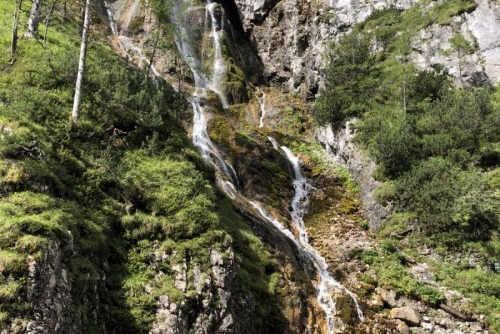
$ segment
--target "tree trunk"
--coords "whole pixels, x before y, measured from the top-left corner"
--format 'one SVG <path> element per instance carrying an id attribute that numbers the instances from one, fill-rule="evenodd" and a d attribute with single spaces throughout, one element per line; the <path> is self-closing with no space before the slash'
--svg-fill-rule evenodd
<path id="1" fill-rule="evenodd" d="M 62 14 L 61 15 L 63 20 L 66 20 L 67 16 L 67 2 L 68 1 L 64 0 L 62 11 Z"/>
<path id="2" fill-rule="evenodd" d="M 15 9 L 14 16 L 12 31 L 11 52 L 12 55 L 14 55 L 17 47 L 17 43 L 18 37 L 17 33 L 18 27 L 19 17 L 20 9 L 21 11 L 22 0 L 17 0 Z"/>
<path id="3" fill-rule="evenodd" d="M 90 0 L 85 0 L 85 9 L 84 22 L 82 36 L 81 47 L 80 49 L 79 64 L 76 85 L 75 90 L 74 101 L 72 113 L 72 118 L 73 122 L 76 122 L 79 116 L 81 103 L 82 83 L 85 72 L 85 64 L 87 47 L 88 33 L 89 28 L 90 24 Z"/>
<path id="4" fill-rule="evenodd" d="M 33 2 L 28 22 L 28 29 L 27 36 L 29 37 L 33 37 L 38 31 L 38 27 L 40 19 L 40 13 L 42 2 L 42 0 L 33 0 Z"/>
<path id="5" fill-rule="evenodd" d="M 57 0 L 53 0 L 46 18 L 44 22 L 45 26 L 44 41 L 44 45 L 46 45 L 47 41 L 48 28 L 50 19 L 53 12 L 55 8 L 55 3 L 56 5 Z"/>

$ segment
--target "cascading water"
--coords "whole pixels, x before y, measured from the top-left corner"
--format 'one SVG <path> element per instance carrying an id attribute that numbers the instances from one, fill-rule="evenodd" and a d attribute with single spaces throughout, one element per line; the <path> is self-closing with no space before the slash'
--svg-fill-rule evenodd
<path id="1" fill-rule="evenodd" d="M 259 128 L 265 127 L 264 126 L 264 120 L 266 112 L 265 103 L 266 94 L 262 90 L 262 93 L 258 88 L 257 91 L 261 93 L 261 95 L 260 99 L 258 96 L 257 98 L 260 106 L 261 112 L 261 114 L 259 122 Z"/>
<path id="2" fill-rule="evenodd" d="M 308 266 L 306 262 L 313 263 L 320 281 L 317 286 L 318 300 L 326 314 L 329 333 L 333 333 L 335 326 L 334 316 L 335 312 L 335 303 L 331 295 L 331 291 L 344 291 L 352 297 L 357 309 L 359 319 L 363 322 L 363 315 L 353 294 L 332 278 L 328 271 L 326 261 L 321 256 L 309 243 L 303 220 L 303 216 L 307 209 L 308 192 L 312 187 L 301 174 L 297 157 L 293 155 L 291 151 L 285 147 L 280 148 L 278 144 L 273 138 L 269 138 L 275 148 L 284 152 L 294 169 L 295 177 L 294 185 L 296 190 L 294 198 L 291 204 L 292 209 L 290 213 L 295 228 L 299 235 L 299 239 L 280 222 L 269 215 L 260 203 L 249 200 L 238 191 L 239 183 L 237 175 L 233 167 L 224 159 L 210 139 L 207 132 L 207 122 L 201 99 L 206 98 L 207 90 L 211 90 L 217 94 L 224 108 L 228 108 L 228 102 L 222 90 L 225 67 L 222 52 L 220 35 L 223 31 L 217 22 L 214 12 L 217 5 L 209 1 L 205 7 L 205 19 L 211 22 L 205 23 L 205 30 L 210 29 L 209 35 L 213 42 L 212 73 L 210 80 L 200 69 L 205 68 L 189 37 L 189 32 L 183 19 L 181 0 L 177 0 L 172 7 L 172 20 L 176 29 L 175 42 L 183 58 L 190 67 L 195 80 L 195 90 L 190 100 L 194 114 L 194 122 L 192 134 L 193 142 L 198 148 L 201 154 L 218 172 L 217 182 L 219 187 L 233 200 L 237 199 L 256 209 L 256 213 L 263 219 L 276 227 L 287 238 L 293 243 L 300 252 L 301 264 L 304 268 Z M 260 127 L 264 126 L 263 122 L 265 110 L 264 105 L 265 94 L 260 99 L 262 113 L 260 123 Z M 221 174 L 226 176 L 226 179 L 220 178 Z"/>
<path id="3" fill-rule="evenodd" d="M 118 35 L 118 31 L 117 26 L 115 21 L 113 12 L 111 8 L 107 2 L 105 0 L 104 2 L 104 6 L 105 6 L 109 21 L 110 28 L 113 34 L 113 35 L 117 36 Z"/>
<path id="4" fill-rule="evenodd" d="M 354 294 L 343 286 L 331 276 L 328 270 L 328 266 L 324 258 L 309 244 L 308 235 L 305 229 L 303 218 L 308 208 L 309 201 L 308 194 L 312 187 L 308 180 L 303 176 L 301 172 L 298 158 L 284 145 L 279 148 L 284 152 L 294 171 L 294 181 L 295 195 L 292 200 L 290 213 L 294 227 L 297 231 L 299 236 L 299 244 L 305 251 L 314 265 L 320 278 L 320 281 L 317 287 L 317 296 L 319 303 L 325 312 L 330 333 L 334 332 L 335 326 L 335 321 L 333 316 L 335 313 L 335 302 L 330 291 L 343 291 L 351 297 L 356 307 L 358 317 L 360 321 L 364 321 L 364 317 Z M 274 138 L 268 137 L 274 148 L 278 149 L 278 144 Z"/>
<path id="5" fill-rule="evenodd" d="M 127 12 L 127 14 L 124 22 L 122 31 L 124 36 L 127 36 L 128 34 L 128 29 L 130 25 L 130 23 L 139 5 L 140 1 L 141 0 L 134 0 L 134 1 Z"/>
<path id="6" fill-rule="evenodd" d="M 115 14 L 109 4 L 105 1 L 104 3 L 108 16 L 110 28 L 114 36 L 116 36 L 119 42 L 120 48 L 126 53 L 129 60 L 140 68 L 145 68 L 150 70 L 154 78 L 161 76 L 151 61 L 143 53 L 141 48 L 135 45 L 131 39 L 127 35 L 129 24 L 139 5 L 139 0 L 135 0 L 131 7 L 129 9 L 122 29 L 119 30 L 116 21 Z"/>
<path id="7" fill-rule="evenodd" d="M 207 23 L 210 22 L 211 28 L 211 37 L 213 41 L 214 56 L 213 65 L 213 70 L 212 79 L 210 83 L 210 89 L 217 93 L 224 108 L 228 108 L 229 106 L 226 95 L 222 93 L 222 85 L 224 81 L 225 68 L 225 64 L 221 44 L 221 35 L 223 32 L 223 20 L 220 20 L 220 27 L 218 26 L 218 22 L 215 17 L 214 10 L 217 5 L 209 0 L 208 1 L 206 8 L 207 17 L 205 22 Z"/>
<path id="8" fill-rule="evenodd" d="M 207 132 L 207 124 L 206 117 L 200 102 L 200 97 L 196 91 L 190 100 L 194 114 L 194 119 L 192 137 L 193 142 L 200 152 L 202 156 L 216 168 L 216 170 L 220 171 L 230 179 L 232 186 L 236 185 L 236 190 L 239 186 L 239 182 L 237 174 L 231 164 L 224 160 L 210 139 Z M 203 97 L 206 92 L 203 88 L 200 91 Z"/>
<path id="9" fill-rule="evenodd" d="M 200 99 L 206 98 L 207 89 L 214 91 L 218 96 L 224 107 L 228 107 L 227 99 L 221 90 L 216 90 L 217 87 L 221 87 L 225 70 L 220 39 L 214 12 L 214 8 L 217 4 L 207 3 L 205 9 L 206 13 L 205 18 L 209 22 L 205 24 L 205 29 L 211 28 L 210 36 L 212 40 L 215 51 L 213 62 L 213 66 L 212 81 L 207 80 L 206 75 L 200 70 L 203 68 L 201 60 L 197 57 L 198 53 L 191 42 L 189 32 L 183 20 L 184 16 L 181 11 L 181 6 L 178 2 L 173 4 L 172 9 L 172 21 L 175 26 L 175 34 L 174 38 L 179 51 L 186 62 L 189 65 L 195 80 L 195 90 L 190 100 L 194 114 L 192 136 L 193 142 L 205 159 L 214 166 L 216 170 L 227 177 L 230 181 L 218 181 L 221 188 L 225 189 L 229 197 L 235 190 L 239 188 L 239 182 L 237 174 L 232 165 L 224 159 L 210 139 L 207 130 L 207 125 L 206 116 L 201 103 Z"/>

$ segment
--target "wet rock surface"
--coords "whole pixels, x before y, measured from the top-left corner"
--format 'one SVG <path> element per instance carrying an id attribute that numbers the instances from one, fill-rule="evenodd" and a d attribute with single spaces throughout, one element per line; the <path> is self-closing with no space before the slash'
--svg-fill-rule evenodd
<path id="1" fill-rule="evenodd" d="M 359 249 L 380 249 L 378 243 L 360 223 L 366 219 L 365 212 L 360 202 L 356 202 L 356 196 L 343 188 L 340 181 L 335 181 L 335 173 L 323 173 L 312 178 L 314 186 L 315 182 L 324 186 L 311 194 L 311 206 L 306 218 L 306 224 L 312 245 L 325 257 L 335 278 L 358 296 L 366 320 L 361 324 L 352 314 L 348 305 L 337 308 L 338 327 L 335 333 L 440 333 L 445 334 L 488 333 L 479 315 L 462 318 L 449 312 L 459 311 L 467 300 L 464 296 L 457 292 L 441 286 L 435 282 L 435 275 L 426 263 L 409 263 L 408 266 L 414 277 L 422 283 L 438 288 L 445 297 L 444 305 L 453 305 L 449 309 L 438 306 L 431 306 L 421 301 L 400 295 L 389 287 L 379 286 L 379 277 L 369 265 L 362 262 L 356 255 Z M 429 258 L 436 256 L 428 249 L 426 253 Z"/>

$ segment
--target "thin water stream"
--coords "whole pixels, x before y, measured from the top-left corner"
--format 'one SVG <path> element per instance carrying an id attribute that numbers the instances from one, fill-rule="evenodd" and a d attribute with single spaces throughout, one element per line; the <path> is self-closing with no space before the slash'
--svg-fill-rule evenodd
<path id="1" fill-rule="evenodd" d="M 338 292 L 342 291 L 346 293 L 351 297 L 356 308 L 358 319 L 364 322 L 364 317 L 354 294 L 343 286 L 330 275 L 326 261 L 317 250 L 312 247 L 309 243 L 308 237 L 303 218 L 309 206 L 309 200 L 308 196 L 312 186 L 306 178 L 302 174 L 300 168 L 299 159 L 284 145 L 279 148 L 284 152 L 294 171 L 294 181 L 295 195 L 292 200 L 290 214 L 292 219 L 293 227 L 297 230 L 299 238 L 299 244 L 306 250 L 320 277 L 320 281 L 317 287 L 317 298 L 327 317 L 327 322 L 330 332 L 333 332 L 335 328 L 335 322 L 334 315 L 336 310 L 335 305 L 335 301 L 332 296 L 332 291 Z M 276 149 L 277 142 L 270 136 L 270 140 Z"/>
<path id="2" fill-rule="evenodd" d="M 261 97 L 256 96 L 260 106 L 261 113 L 259 123 L 259 128 L 263 128 L 264 126 L 264 121 L 266 113 L 266 107 L 265 103 L 266 95 L 264 91 L 261 91 L 258 87 L 257 90 L 260 94 L 261 92 Z"/>
<path id="3" fill-rule="evenodd" d="M 125 22 L 122 29 L 119 29 L 116 23 L 119 19 L 115 15 L 115 14 L 108 2 L 104 1 L 104 5 L 108 16 L 109 24 L 111 31 L 118 41 L 121 49 L 126 54 L 129 61 L 136 64 L 140 68 L 145 69 L 149 69 L 154 79 L 160 76 L 160 74 L 150 60 L 143 53 L 142 49 L 134 44 L 131 38 L 127 36 L 128 34 L 128 28 L 132 18 L 139 7 L 139 0 L 135 0 L 126 14 Z"/>

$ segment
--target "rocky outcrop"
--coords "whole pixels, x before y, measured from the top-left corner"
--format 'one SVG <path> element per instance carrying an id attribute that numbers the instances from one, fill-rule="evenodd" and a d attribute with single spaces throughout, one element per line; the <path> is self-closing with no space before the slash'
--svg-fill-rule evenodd
<path id="1" fill-rule="evenodd" d="M 332 126 L 328 126 L 320 128 L 316 131 L 315 137 L 324 148 L 328 157 L 334 162 L 342 164 L 348 167 L 354 178 L 359 184 L 359 191 L 366 215 L 369 220 L 369 225 L 371 229 L 376 229 L 381 226 L 382 221 L 390 215 L 391 211 L 391 206 L 381 206 L 376 200 L 373 193 L 379 183 L 372 178 L 372 173 L 375 167 L 375 163 L 357 149 L 353 141 L 355 133 L 351 128 L 353 121 L 347 122 L 344 127 L 337 129 L 332 128 Z"/>
<path id="2" fill-rule="evenodd" d="M 262 0 L 258 1 L 242 0 L 235 0 L 245 32 L 264 65 L 266 77 L 273 83 L 295 93 L 302 93 L 302 97 L 317 94 L 320 84 L 320 70 L 323 65 L 322 53 L 327 42 L 333 38 L 346 31 L 355 24 L 362 21 L 375 10 L 393 6 L 400 9 L 408 9 L 417 1 L 411 0 L 350 1 L 340 0 L 323 1 L 289 0 Z"/>
<path id="3" fill-rule="evenodd" d="M 456 52 L 450 42 L 451 39 L 458 34 L 462 34 L 471 46 L 475 45 L 474 36 L 467 28 L 467 24 L 462 16 L 457 16 L 452 25 L 444 26 L 438 24 L 434 24 L 420 31 L 420 33 L 412 39 L 411 45 L 413 51 L 409 58 L 417 67 L 420 70 L 426 70 L 430 68 L 434 65 L 439 64 L 446 70 L 456 86 L 461 87 L 468 84 L 476 85 L 482 85 L 489 82 L 483 66 L 480 60 L 482 58 L 478 52 L 464 53 Z"/>
<path id="4" fill-rule="evenodd" d="M 404 307 L 400 308 L 396 308 L 392 309 L 390 313 L 391 317 L 395 319 L 399 319 L 412 326 L 417 326 L 420 324 L 420 320 L 415 311 L 412 309 L 408 307 Z"/>
<path id="5" fill-rule="evenodd" d="M 477 6 L 471 13 L 465 13 L 455 16 L 449 25 L 434 24 L 421 30 L 419 34 L 412 39 L 412 53 L 409 58 L 421 70 L 427 69 L 434 64 L 441 64 L 453 79 L 455 85 L 460 87 L 468 84 L 481 85 L 488 83 L 497 83 L 500 79 L 500 6 L 496 3 L 486 0 L 476 0 Z M 473 52 L 457 52 L 450 43 L 450 39 L 459 34 L 462 35 L 471 46 L 477 50 Z"/>
<path id="6" fill-rule="evenodd" d="M 468 29 L 474 37 L 478 46 L 480 57 L 484 63 L 484 70 L 490 81 L 496 83 L 500 81 L 500 6 L 498 2 L 489 0 L 476 0 L 478 4 L 476 10 L 469 14 L 464 14 L 465 21 L 462 25 L 462 30 Z"/>
<path id="7" fill-rule="evenodd" d="M 374 11 L 390 7 L 405 10 L 416 4 L 419 0 L 381 0 L 377 1 L 349 0 L 312 1 L 300 0 L 235 0 L 244 31 L 264 65 L 265 74 L 271 82 L 292 92 L 300 93 L 304 96 L 311 96 L 317 93 L 321 85 L 321 69 L 324 65 L 322 57 L 324 49 L 328 42 L 337 38 L 356 24 L 362 22 Z M 477 6 L 471 13 L 461 13 L 455 17 L 449 25 L 434 24 L 421 30 L 412 40 L 413 51 L 409 58 L 421 69 L 427 69 L 436 64 L 442 65 L 454 79 L 456 85 L 494 83 L 500 80 L 500 40 L 498 35 L 500 30 L 500 6 L 496 2 L 485 0 L 476 0 Z M 473 47 L 477 45 L 477 51 L 467 54 L 453 53 L 448 39 L 461 33 Z M 431 2 L 430 7 L 438 2 Z"/>
<path id="8" fill-rule="evenodd" d="M 30 305 L 30 313 L 33 315 L 27 325 L 25 334 L 33 334 L 82 333 L 82 326 L 80 322 L 80 316 L 74 306 L 71 294 L 71 286 L 67 272 L 62 262 L 63 258 L 68 254 L 68 249 L 64 250 L 59 242 L 53 241 L 48 246 L 40 258 L 31 262 L 28 271 L 28 291 L 27 298 Z"/>
<path id="9" fill-rule="evenodd" d="M 150 331 L 151 334 L 186 334 L 192 331 L 196 333 L 249 333 L 250 329 L 254 327 L 252 318 L 245 316 L 250 313 L 252 302 L 251 297 L 242 294 L 235 296 L 238 284 L 236 277 L 237 270 L 232 251 L 227 256 L 212 248 L 210 252 L 210 272 L 208 276 L 202 273 L 198 264 L 189 264 L 190 269 L 188 269 L 188 263 L 185 259 L 182 265 L 175 265 L 171 267 L 175 273 L 174 287 L 186 293 L 188 284 L 193 285 L 196 292 L 194 296 L 187 297 L 187 301 L 178 304 L 171 301 L 168 295 L 160 296 L 157 305 L 156 320 Z M 165 260 L 164 256 L 156 259 L 158 261 Z"/>

